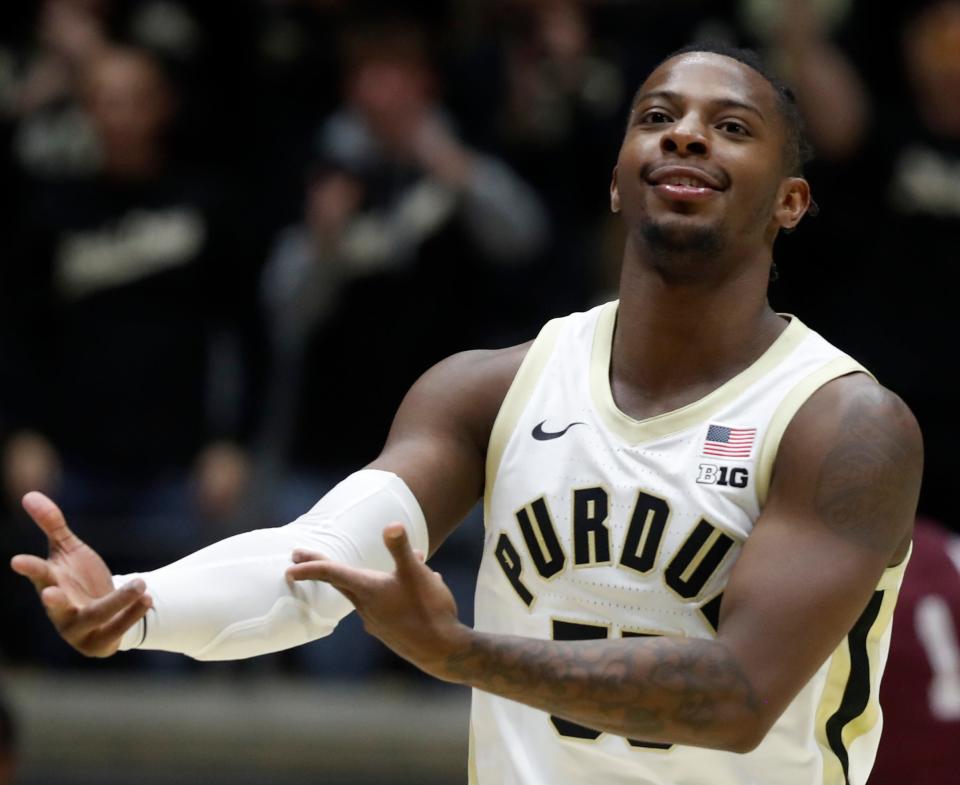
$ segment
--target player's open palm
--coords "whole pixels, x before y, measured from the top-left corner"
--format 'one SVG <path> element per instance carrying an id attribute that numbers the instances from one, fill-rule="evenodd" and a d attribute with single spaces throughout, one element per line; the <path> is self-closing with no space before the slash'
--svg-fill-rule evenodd
<path id="1" fill-rule="evenodd" d="M 357 568 L 330 560 L 321 554 L 299 549 L 293 553 L 294 565 L 287 570 L 287 577 L 293 580 L 322 580 L 332 585 L 350 600 L 363 620 L 366 630 L 398 654 L 428 673 L 440 676 L 442 663 L 450 650 L 456 648 L 465 628 L 457 619 L 457 609 L 454 597 L 439 575 L 423 563 L 423 557 L 412 550 L 403 524 L 393 523 L 384 529 L 384 541 L 394 560 L 396 568 L 393 573 Z"/>
<path id="2" fill-rule="evenodd" d="M 47 559 L 25 554 L 15 556 L 11 562 L 12 569 L 30 580 L 38 591 L 47 614 L 62 637 L 77 650 L 88 656 L 105 657 L 116 652 L 123 633 L 140 619 L 150 607 L 150 598 L 146 595 L 144 582 L 136 579 L 115 591 L 110 571 L 98 554 L 73 534 L 56 504 L 41 493 L 31 491 L 23 499 L 23 507 L 48 538 L 49 552 Z"/>

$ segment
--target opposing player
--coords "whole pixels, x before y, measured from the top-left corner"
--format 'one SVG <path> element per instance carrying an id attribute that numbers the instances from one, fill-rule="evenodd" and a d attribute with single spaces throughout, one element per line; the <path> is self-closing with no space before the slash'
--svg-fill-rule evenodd
<path id="1" fill-rule="evenodd" d="M 896 744 L 881 745 L 869 785 L 939 785 L 956 780 L 958 772 L 956 742 L 960 737 L 960 537 L 936 521 L 920 518 L 915 524 L 911 562 L 902 586 L 895 619 L 892 642 L 880 696 L 889 715 L 885 715 L 884 734 L 896 739 Z"/>
<path id="2" fill-rule="evenodd" d="M 794 318 L 775 314 L 766 298 L 774 240 L 800 222 L 812 201 L 802 173 L 802 133 L 790 95 L 745 52 L 695 50 L 671 56 L 652 72 L 636 96 L 613 178 L 610 203 L 627 227 L 619 301 L 550 322 L 530 345 L 454 356 L 423 375 L 402 403 L 382 454 L 289 526 L 240 535 L 145 576 L 114 581 L 94 553 L 73 537 L 53 503 L 38 494 L 25 497 L 24 506 L 51 538 L 51 557 L 17 556 L 13 568 L 33 580 L 53 621 L 66 639 L 84 653 L 101 656 L 135 646 L 181 651 L 200 658 L 249 656 L 321 636 L 354 606 L 373 635 L 431 675 L 473 687 L 470 781 L 484 785 L 559 783 L 864 783 L 874 759 L 881 724 L 877 696 L 896 595 L 908 556 L 922 463 L 921 436 L 908 408 L 858 364 Z M 436 549 L 481 494 L 486 508 L 486 542 L 477 591 L 476 630 L 459 624 L 451 594 L 415 552 Z"/>

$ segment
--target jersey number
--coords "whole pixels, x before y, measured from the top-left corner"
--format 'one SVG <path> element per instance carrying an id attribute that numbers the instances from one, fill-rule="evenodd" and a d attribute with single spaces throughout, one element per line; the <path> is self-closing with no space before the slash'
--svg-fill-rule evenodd
<path id="1" fill-rule="evenodd" d="M 609 638 L 609 629 L 605 626 L 564 621 L 553 619 L 553 640 L 592 640 Z M 565 719 L 550 715 L 550 721 L 562 737 L 586 740 L 596 740 L 602 735 L 601 731 L 595 730 Z M 646 742 L 632 739 L 627 740 L 632 747 L 665 750 L 669 749 L 674 745 L 667 743 Z M 621 638 L 638 637 L 652 637 L 648 634 L 622 630 Z"/>

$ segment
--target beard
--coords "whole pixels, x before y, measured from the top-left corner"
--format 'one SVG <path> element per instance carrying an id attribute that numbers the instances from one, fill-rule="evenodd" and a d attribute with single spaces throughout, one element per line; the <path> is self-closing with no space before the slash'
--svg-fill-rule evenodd
<path id="1" fill-rule="evenodd" d="M 682 221 L 654 221 L 646 220 L 639 227 L 640 243 L 647 247 L 649 263 L 667 280 L 677 284 L 699 282 L 710 279 L 718 267 L 723 267 L 722 256 L 729 243 L 721 225 L 691 225 Z"/>
<path id="2" fill-rule="evenodd" d="M 694 257 L 720 254 L 724 246 L 723 234 L 718 226 L 684 226 L 662 222 L 648 221 L 641 226 L 641 232 L 646 243 L 651 250 L 667 257 L 677 256 Z"/>

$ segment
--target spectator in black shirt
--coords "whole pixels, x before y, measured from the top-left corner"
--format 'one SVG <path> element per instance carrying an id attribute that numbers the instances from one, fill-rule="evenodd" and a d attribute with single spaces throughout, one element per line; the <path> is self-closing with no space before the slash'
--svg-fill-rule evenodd
<path id="1" fill-rule="evenodd" d="M 199 520 L 229 516 L 244 486 L 247 459 L 235 440 L 242 428 L 243 319 L 245 283 L 253 278 L 236 229 L 230 226 L 222 197 L 206 178 L 179 168 L 166 154 L 166 136 L 177 110 L 177 94 L 154 58 L 142 50 L 112 49 L 97 58 L 84 78 L 84 107 L 98 136 L 101 163 L 95 176 L 33 183 L 27 207 L 27 242 L 17 267 L 8 273 L 15 286 L 9 321 L 21 359 L 24 408 L 18 414 L 20 428 L 7 442 L 4 465 L 8 494 L 16 497 L 29 481 L 52 490 L 73 513 L 80 529 L 109 525 L 119 561 L 133 568 L 144 568 L 200 541 Z"/>
<path id="2" fill-rule="evenodd" d="M 783 6 L 794 13 L 787 21 L 782 49 L 815 142 L 837 168 L 824 210 L 821 232 L 832 223 L 837 232 L 836 257 L 808 258 L 809 277 L 817 304 L 817 328 L 838 340 L 904 397 L 918 418 L 925 435 L 926 465 L 919 510 L 932 517 L 951 520 L 954 388 L 947 358 L 955 355 L 953 317 L 957 306 L 955 290 L 945 283 L 953 271 L 960 235 L 960 0 L 915 0 L 897 5 L 856 2 L 846 30 L 839 37 L 846 50 L 829 41 L 810 4 L 795 2 Z"/>
<path id="3" fill-rule="evenodd" d="M 497 158 L 466 146 L 438 101 L 438 77 L 428 63 L 424 43 L 416 28 L 393 24 L 358 34 L 350 45 L 343 106 L 328 119 L 317 136 L 318 161 L 308 181 L 304 222 L 280 233 L 264 273 L 262 295 L 271 334 L 275 373 L 266 422 L 267 454 L 281 454 L 295 474 L 334 477 L 374 455 L 393 412 L 416 369 L 464 346 L 492 341 L 505 320 L 497 287 L 543 250 L 549 229 L 545 210 L 537 194 Z M 322 486 L 308 489 L 305 499 L 324 491 Z"/>

